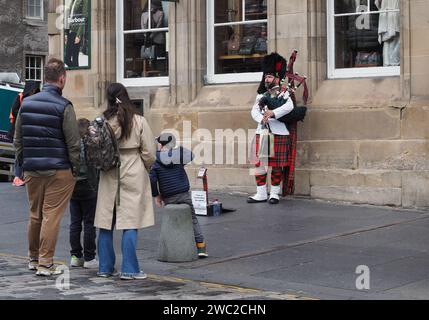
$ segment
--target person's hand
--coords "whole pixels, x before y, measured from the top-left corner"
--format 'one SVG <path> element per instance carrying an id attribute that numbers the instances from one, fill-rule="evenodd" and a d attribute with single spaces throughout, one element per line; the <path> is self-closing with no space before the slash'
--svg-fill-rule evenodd
<path id="1" fill-rule="evenodd" d="M 79 36 L 76 36 L 75 39 L 75 44 L 79 44 L 81 40 Z"/>
<path id="2" fill-rule="evenodd" d="M 164 206 L 164 203 L 162 198 L 159 194 L 156 198 L 155 196 L 155 201 L 156 205 L 160 208 Z"/>
<path id="3" fill-rule="evenodd" d="M 90 125 L 87 130 L 88 132 L 88 134 L 92 135 L 96 134 L 97 131 L 96 130 L 94 127 L 95 126 Z"/>
<path id="4" fill-rule="evenodd" d="M 269 120 L 267 119 L 270 119 L 264 116 L 261 122 L 261 124 L 266 125 L 267 124 Z"/>
<path id="5" fill-rule="evenodd" d="M 269 109 L 265 110 L 264 115 L 264 117 L 269 118 L 267 119 L 272 118 L 274 117 L 274 112 L 271 110 L 267 110 Z"/>
<path id="6" fill-rule="evenodd" d="M 269 121 L 270 118 L 274 117 L 274 112 L 270 110 L 266 109 L 264 113 L 263 119 L 262 120 L 262 124 L 266 125 Z"/>

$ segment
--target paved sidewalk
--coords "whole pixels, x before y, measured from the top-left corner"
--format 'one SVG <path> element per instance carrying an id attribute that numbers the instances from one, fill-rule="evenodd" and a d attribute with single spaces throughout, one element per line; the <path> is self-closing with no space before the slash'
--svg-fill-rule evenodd
<path id="1" fill-rule="evenodd" d="M 221 299 L 230 300 L 263 300 L 267 299 L 274 300 L 296 300 L 305 298 L 286 294 L 217 284 L 213 283 L 195 281 L 163 276 L 149 275 L 147 279 L 139 281 L 122 281 L 117 278 L 97 278 L 95 270 L 77 269 L 68 270 L 63 274 L 69 276 L 69 288 L 64 287 L 64 277 L 36 277 L 33 272 L 26 269 L 25 259 L 9 255 L 0 255 L 0 300 L 21 299 L 66 300 L 178 300 L 193 300 Z"/>
<path id="2" fill-rule="evenodd" d="M 239 297 L 243 299 L 263 298 L 276 299 L 303 298 L 338 299 L 429 299 L 429 212 L 372 207 L 340 205 L 302 199 L 285 199 L 277 206 L 266 204 L 247 204 L 244 196 L 225 194 L 211 195 L 220 198 L 226 207 L 238 210 L 218 217 L 199 217 L 200 222 L 208 244 L 209 258 L 190 263 L 172 264 L 157 261 L 157 252 L 162 210 L 156 209 L 156 226 L 140 231 L 138 253 L 142 267 L 151 277 L 140 285 L 124 288 L 120 280 L 111 280 L 104 297 L 135 298 L 147 299 L 156 298 L 184 299 L 188 298 L 205 299 L 204 291 L 210 292 L 203 284 L 207 282 L 220 284 L 219 292 L 208 297 L 212 299 L 228 299 L 246 288 L 257 290 Z M 0 184 L 0 253 L 25 256 L 27 248 L 26 231 L 28 207 L 24 188 L 16 189 L 7 184 Z M 18 298 L 9 293 L 4 297 L 3 292 L 12 292 L 29 281 L 41 281 L 18 268 L 21 260 L 2 255 L 0 265 L 0 298 Z M 76 295 L 71 294 L 71 298 L 103 298 L 102 290 L 93 274 L 72 270 L 72 284 L 76 286 Z M 68 226 L 69 218 L 68 213 L 63 220 L 57 251 L 57 260 L 69 261 Z M 370 273 L 370 290 L 356 290 L 356 266 L 368 265 Z M 173 295 L 168 294 L 168 285 L 156 281 L 185 281 L 187 286 L 177 287 Z M 12 284 L 2 279 L 3 268 L 15 270 L 18 274 Z M 120 253 L 120 233 L 115 236 L 116 252 Z M 49 290 L 57 290 L 51 286 Z M 120 255 L 117 260 L 120 264 Z"/>

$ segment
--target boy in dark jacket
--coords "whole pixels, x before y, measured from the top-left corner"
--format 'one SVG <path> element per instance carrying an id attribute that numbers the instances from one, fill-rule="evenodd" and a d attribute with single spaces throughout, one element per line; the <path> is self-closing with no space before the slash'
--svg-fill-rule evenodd
<path id="1" fill-rule="evenodd" d="M 81 267 L 93 269 L 98 268 L 98 262 L 95 258 L 96 252 L 96 230 L 94 226 L 94 221 L 97 201 L 98 183 L 98 172 L 94 167 L 86 165 L 85 158 L 85 153 L 83 139 L 90 124 L 89 119 L 78 119 L 78 125 L 81 138 L 80 147 L 80 169 L 76 179 L 77 180 L 70 203 L 70 213 L 71 217 L 70 230 L 71 259 L 70 264 L 71 267 Z M 81 241 L 82 223 L 84 227 L 84 245 L 82 249 Z"/>
<path id="2" fill-rule="evenodd" d="M 193 156 L 192 152 L 182 147 L 174 148 L 176 144 L 175 136 L 170 133 L 163 133 L 157 139 L 158 145 L 157 160 L 151 170 L 150 175 L 152 190 L 152 194 L 158 207 L 162 207 L 165 204 L 187 204 L 191 207 L 194 234 L 199 258 L 208 257 L 206 247 L 199 223 L 194 210 L 190 193 L 190 188 L 189 181 L 184 166 L 193 160 Z"/>

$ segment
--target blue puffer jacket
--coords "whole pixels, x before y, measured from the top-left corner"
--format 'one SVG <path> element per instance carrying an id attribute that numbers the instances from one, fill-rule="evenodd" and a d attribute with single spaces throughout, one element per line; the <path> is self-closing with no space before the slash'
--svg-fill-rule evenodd
<path id="1" fill-rule="evenodd" d="M 23 148 L 23 169 L 26 171 L 70 169 L 71 165 L 69 159 L 68 152 L 62 128 L 63 117 L 65 109 L 71 102 L 61 96 L 61 89 L 50 84 L 46 84 L 42 92 L 26 98 L 22 104 L 20 113 L 21 121 Z"/>
<path id="2" fill-rule="evenodd" d="M 182 147 L 165 151 L 157 151 L 157 160 L 151 170 L 150 175 L 153 198 L 160 194 L 164 199 L 180 193 L 184 193 L 190 190 L 189 182 L 184 166 L 193 160 L 193 155 L 191 151 Z"/>

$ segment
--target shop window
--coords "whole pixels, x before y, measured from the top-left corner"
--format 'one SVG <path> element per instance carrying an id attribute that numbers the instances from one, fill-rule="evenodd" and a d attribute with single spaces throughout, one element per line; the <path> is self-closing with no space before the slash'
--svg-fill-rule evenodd
<path id="1" fill-rule="evenodd" d="M 118 23 L 118 77 L 120 81 L 129 86 L 138 85 L 148 86 L 153 85 L 168 85 L 169 55 L 168 13 L 169 3 L 165 1 L 155 0 L 117 0 L 118 15 L 117 19 Z"/>
<path id="2" fill-rule="evenodd" d="M 25 79 L 28 80 L 42 81 L 43 79 L 43 57 L 39 56 L 26 56 L 25 59 Z"/>
<path id="3" fill-rule="evenodd" d="M 260 81 L 261 77 L 261 63 L 263 58 L 267 53 L 267 0 L 208 0 L 208 70 L 207 81 L 213 83 L 243 82 L 254 81 Z"/>
<path id="4" fill-rule="evenodd" d="M 32 19 L 38 19 L 43 20 L 43 0 L 27 0 L 27 10 L 26 17 Z"/>
<path id="5" fill-rule="evenodd" d="M 399 75 L 400 71 L 400 0 L 328 0 L 328 77 L 333 78 L 341 78 L 375 76 L 390 76 Z"/>

